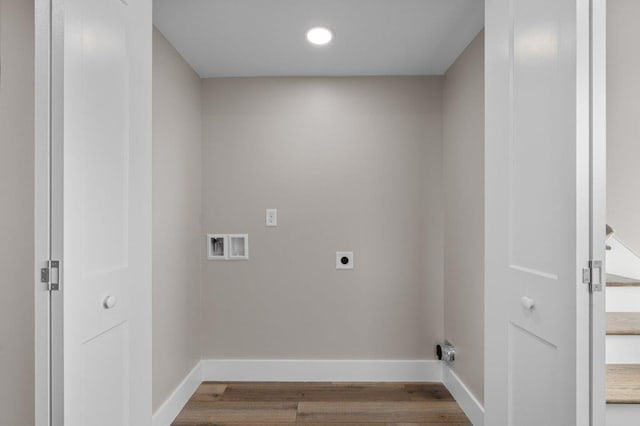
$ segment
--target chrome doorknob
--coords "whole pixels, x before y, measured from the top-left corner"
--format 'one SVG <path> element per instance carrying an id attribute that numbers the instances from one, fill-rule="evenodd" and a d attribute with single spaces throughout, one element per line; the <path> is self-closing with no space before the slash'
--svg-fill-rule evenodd
<path id="1" fill-rule="evenodd" d="M 523 296 L 521 299 L 521 304 L 524 308 L 528 310 L 532 310 L 535 306 L 535 301 L 532 299 L 526 296 Z"/>
<path id="2" fill-rule="evenodd" d="M 111 309 L 116 306 L 117 302 L 117 298 L 114 296 L 107 296 L 104 300 L 103 305 L 105 309 Z"/>

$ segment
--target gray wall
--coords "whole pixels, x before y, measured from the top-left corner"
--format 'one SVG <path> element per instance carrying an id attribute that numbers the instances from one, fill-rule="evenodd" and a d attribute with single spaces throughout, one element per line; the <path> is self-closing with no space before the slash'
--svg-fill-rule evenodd
<path id="1" fill-rule="evenodd" d="M 0 281 L 0 425 L 31 426 L 34 422 L 34 289 L 33 277 L 34 237 L 34 70 L 33 2 L 21 0 L 0 0 L 0 197 L 1 201 L 0 216 L 0 267 L 2 274 Z"/>
<path id="2" fill-rule="evenodd" d="M 433 344 L 443 337 L 443 308 L 442 87 L 442 77 L 397 78 L 284 78 L 208 79 L 204 81 L 204 164 L 203 232 L 250 234 L 250 261 L 206 261 L 202 292 L 202 338 L 203 358 L 376 359 L 433 359 Z M 355 271 L 335 271 L 335 251 L 355 251 Z M 265 208 L 279 208 L 279 228 L 265 228 Z"/>
<path id="3" fill-rule="evenodd" d="M 154 29 L 153 44 L 153 324 L 153 406 L 155 411 L 200 359 L 200 330 L 199 301 L 201 278 L 201 216 L 202 176 L 201 172 L 202 130 L 201 111 L 202 103 L 201 80 L 160 33 Z"/>
<path id="4" fill-rule="evenodd" d="M 640 96 L 640 54 L 638 54 L 638 43 L 640 39 L 640 0 L 608 0 L 607 61 L 607 97 L 607 121 L 608 177 L 607 193 L 608 223 L 615 228 L 620 238 L 640 256 Z"/>
<path id="5" fill-rule="evenodd" d="M 444 241 L 445 259 L 444 265 L 445 275 L 445 336 L 458 348 L 454 370 L 476 396 L 483 401 L 484 351 L 484 128 L 484 33 L 480 33 L 446 73 L 443 99 L 444 123 L 443 127 L 444 139 L 445 237 Z"/>

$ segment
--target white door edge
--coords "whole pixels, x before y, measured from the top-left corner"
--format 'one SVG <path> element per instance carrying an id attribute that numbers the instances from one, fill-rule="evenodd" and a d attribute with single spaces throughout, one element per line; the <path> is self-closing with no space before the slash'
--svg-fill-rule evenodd
<path id="1" fill-rule="evenodd" d="M 591 0 L 591 137 L 591 259 L 606 261 L 606 239 L 605 235 L 606 219 L 606 101 L 606 10 L 607 0 Z M 591 392 L 590 396 L 591 414 L 591 426 L 604 425 L 606 420 L 606 362 L 605 358 L 606 322 L 606 283 L 603 283 L 602 291 L 591 293 L 591 356 Z M 602 271 L 607 271 L 604 263 Z"/>

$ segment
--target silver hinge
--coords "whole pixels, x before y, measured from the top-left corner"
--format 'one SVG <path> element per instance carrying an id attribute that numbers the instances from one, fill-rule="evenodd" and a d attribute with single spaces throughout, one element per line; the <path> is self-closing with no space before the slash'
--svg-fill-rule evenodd
<path id="1" fill-rule="evenodd" d="M 60 276 L 60 262 L 51 260 L 47 262 L 47 267 L 41 269 L 41 282 L 47 284 L 48 291 L 58 291 L 60 282 L 59 280 Z"/>
<path id="2" fill-rule="evenodd" d="M 583 269 L 583 283 L 588 284 L 590 292 L 598 292 L 602 291 L 603 265 L 602 261 L 591 260 L 588 267 Z"/>

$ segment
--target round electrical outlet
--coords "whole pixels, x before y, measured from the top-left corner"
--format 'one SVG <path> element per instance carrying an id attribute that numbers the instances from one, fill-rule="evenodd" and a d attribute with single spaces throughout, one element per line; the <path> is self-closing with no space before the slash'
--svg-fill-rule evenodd
<path id="1" fill-rule="evenodd" d="M 340 251 L 336 253 L 336 269 L 354 269 L 354 257 L 353 252 Z"/>

